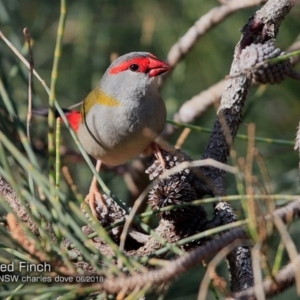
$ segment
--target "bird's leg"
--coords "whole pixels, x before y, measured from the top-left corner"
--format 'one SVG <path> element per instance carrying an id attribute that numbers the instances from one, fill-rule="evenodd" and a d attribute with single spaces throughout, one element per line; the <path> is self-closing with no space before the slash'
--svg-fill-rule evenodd
<path id="1" fill-rule="evenodd" d="M 101 193 L 98 188 L 98 185 L 96 176 L 93 176 L 93 179 L 90 186 L 89 190 L 89 194 L 86 196 L 85 201 L 89 206 L 93 215 L 97 218 L 98 218 L 98 214 L 95 208 L 96 206 L 96 200 L 100 201 L 102 205 L 106 208 L 106 204 Z M 101 160 L 97 160 L 96 167 L 95 166 L 97 173 L 99 173 L 101 166 Z"/>
<path id="2" fill-rule="evenodd" d="M 163 171 L 165 171 L 165 162 L 161 152 L 161 150 L 157 142 L 153 141 L 155 142 L 153 142 L 146 148 L 145 152 L 147 151 L 149 147 L 152 151 L 152 152 L 155 157 L 161 164 Z"/>

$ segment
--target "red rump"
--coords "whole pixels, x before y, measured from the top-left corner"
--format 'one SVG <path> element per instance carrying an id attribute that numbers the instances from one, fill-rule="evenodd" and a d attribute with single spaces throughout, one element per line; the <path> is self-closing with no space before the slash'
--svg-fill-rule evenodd
<path id="1" fill-rule="evenodd" d="M 81 115 L 80 111 L 73 111 L 68 109 L 64 109 L 65 108 L 62 109 L 71 126 L 73 130 L 77 133 L 81 119 Z M 45 107 L 39 107 L 41 108 L 33 109 L 32 111 L 33 115 L 45 117 L 47 117 L 49 112 L 49 109 Z M 55 111 L 55 118 L 60 117 L 58 111 Z"/>
<path id="2" fill-rule="evenodd" d="M 77 133 L 78 131 L 79 125 L 81 121 L 81 115 L 80 111 L 70 111 L 72 112 L 68 112 L 65 114 L 73 130 Z"/>

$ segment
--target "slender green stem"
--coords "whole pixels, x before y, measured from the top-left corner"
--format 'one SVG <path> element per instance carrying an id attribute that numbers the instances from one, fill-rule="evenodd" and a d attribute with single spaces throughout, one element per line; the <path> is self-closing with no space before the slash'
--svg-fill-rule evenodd
<path id="1" fill-rule="evenodd" d="M 47 193 L 50 191 L 51 187 L 48 180 L 43 176 L 39 170 L 36 170 L 35 166 L 30 163 L 22 154 L 0 130 L 0 140 L 3 144 L 4 147 L 8 149 L 8 150 L 22 166 L 24 170 L 28 170 L 30 171 L 32 175 L 34 180 L 35 180 L 44 188 L 43 190 L 46 195 L 50 200 L 51 198 L 51 194 Z M 66 199 L 66 197 L 62 192 L 58 191 L 55 192 L 60 196 L 61 199 Z"/>
<path id="2" fill-rule="evenodd" d="M 178 245 L 176 246 L 181 246 L 186 244 L 200 239 L 206 237 L 211 236 L 224 231 L 242 226 L 247 224 L 250 222 L 246 219 L 244 220 L 238 221 L 210 229 L 203 232 L 198 233 L 194 235 L 192 235 L 186 238 L 184 238 L 174 244 Z"/>
<path id="3" fill-rule="evenodd" d="M 31 144 L 31 139 L 30 130 L 32 114 L 33 91 L 33 74 L 34 64 L 33 53 L 31 45 L 31 36 L 28 29 L 24 28 L 23 32 L 28 46 L 29 59 L 30 69 L 29 67 L 28 84 L 28 105 L 26 131 L 27 135 L 28 143 Z M 35 189 L 32 177 L 29 171 L 28 173 L 28 181 L 30 189 L 32 193 L 35 193 Z"/>
<path id="4" fill-rule="evenodd" d="M 27 284 L 23 283 L 19 285 L 16 289 L 12 291 L 10 296 L 5 299 L 7 300 L 12 300 L 14 295 L 15 295 L 15 293 L 22 289 L 22 288 Z"/>
<path id="5" fill-rule="evenodd" d="M 10 100 L 2 81 L 1 77 L 0 80 L 0 95 L 2 98 L 6 108 L 11 117 L 13 118 L 16 125 L 16 128 L 23 146 L 30 161 L 34 166 L 37 170 L 40 170 L 37 160 L 33 151 L 26 136 L 24 132 L 24 129 L 12 104 L 12 101 Z"/>
<path id="6" fill-rule="evenodd" d="M 242 226 L 248 224 L 248 220 L 243 220 L 224 225 L 211 229 L 205 231 L 188 237 L 180 240 L 178 242 L 174 243 L 176 246 L 181 246 L 188 243 L 194 242 L 203 238 L 231 229 Z M 164 254 L 169 251 L 168 247 L 164 247 L 156 251 L 147 257 L 141 258 L 140 261 L 142 263 L 146 263 L 149 258 L 156 256 L 160 256 Z"/>
<path id="7" fill-rule="evenodd" d="M 287 60 L 287 59 L 292 57 L 297 56 L 300 54 L 300 50 L 296 50 L 298 51 L 289 52 L 291 53 L 286 53 L 277 57 L 276 57 L 266 60 L 263 62 L 261 63 L 270 63 L 275 64 L 281 61 Z"/>
<path id="8" fill-rule="evenodd" d="M 164 207 L 160 209 L 150 211 L 142 213 L 135 217 L 144 218 L 151 216 L 156 215 L 162 212 L 169 211 L 184 207 L 201 205 L 209 203 L 213 203 L 221 201 L 231 201 L 244 200 L 250 198 L 254 199 L 259 200 L 269 199 L 271 197 L 275 200 L 282 200 L 284 199 L 288 201 L 293 201 L 300 198 L 298 196 L 284 195 L 267 195 L 264 194 L 260 195 L 235 195 L 220 197 L 215 197 L 203 199 L 195 200 L 190 202 L 177 205 L 172 205 Z M 123 220 L 112 224 L 104 228 L 108 231 L 115 227 L 120 226 L 126 222 Z M 97 233 L 89 234 L 89 238 L 97 237 Z"/>
<path id="9" fill-rule="evenodd" d="M 29 59 L 30 69 L 29 67 L 28 86 L 28 105 L 26 131 L 27 129 L 27 136 L 29 143 L 31 143 L 30 130 L 31 121 L 32 115 L 32 111 L 33 91 L 33 73 L 34 65 L 33 54 L 31 44 L 31 36 L 28 29 L 24 28 L 23 32 L 28 46 Z"/>
<path id="10" fill-rule="evenodd" d="M 59 293 L 59 294 L 67 292 L 74 289 L 74 286 L 70 285 L 60 285 L 56 284 L 52 286 L 40 287 L 33 289 L 31 285 L 27 288 L 22 289 L 17 291 L 15 291 L 15 296 L 30 295 L 37 295 L 47 293 L 53 297 L 55 293 Z M 7 290 L 7 291 L 2 290 L 1 292 L 0 290 L 0 297 L 6 297 L 11 295 L 11 290 Z M 83 292 L 85 290 L 92 290 L 92 288 L 82 288 Z"/>
<path id="11" fill-rule="evenodd" d="M 214 286 L 212 282 L 210 282 L 210 289 L 216 300 L 220 300 L 220 298 L 217 291 L 216 287 Z"/>
<path id="12" fill-rule="evenodd" d="M 274 261 L 273 269 L 272 270 L 272 274 L 275 275 L 280 269 L 282 265 L 282 261 L 285 250 L 285 248 L 284 244 L 281 240 L 278 246 L 276 254 Z"/>
<path id="13" fill-rule="evenodd" d="M 257 137 L 258 136 L 254 137 L 254 139 L 255 141 L 260 142 L 271 144 L 276 144 L 283 145 L 294 146 L 294 141 L 278 139 L 267 138 L 261 137 Z M 167 123 L 180 127 L 185 128 L 189 128 L 196 131 L 200 132 L 211 133 L 212 131 L 212 129 L 210 129 L 199 126 L 183 123 L 176 122 L 171 120 L 167 120 Z M 236 138 L 242 140 L 247 141 L 249 140 L 249 136 L 242 134 L 238 134 L 237 133 Z"/>
<path id="14" fill-rule="evenodd" d="M 55 139 L 54 135 L 55 117 L 55 110 L 56 88 L 56 84 L 58 76 L 58 70 L 59 62 L 61 55 L 62 43 L 65 26 L 66 20 L 66 11 L 67 13 L 66 4 L 66 0 L 61 0 L 59 25 L 58 26 L 56 44 L 54 54 L 54 58 L 51 76 L 50 92 L 49 99 L 49 103 L 48 126 L 48 139 L 49 171 L 50 181 L 54 184 L 55 173 L 54 169 L 55 159 Z"/>
<path id="15" fill-rule="evenodd" d="M 60 170 L 61 166 L 60 153 L 60 146 L 61 126 L 60 118 L 57 118 L 56 121 L 56 150 L 55 169 L 55 185 L 57 189 L 59 189 L 60 179 Z M 58 201 L 58 198 L 57 199 Z"/>
<path id="16" fill-rule="evenodd" d="M 299 199 L 299 196 L 285 195 L 276 195 L 278 194 L 272 195 L 259 194 L 255 195 L 235 195 L 219 197 L 215 197 L 195 200 L 193 201 L 176 205 L 171 205 L 164 207 L 160 209 L 148 211 L 137 215 L 140 218 L 145 218 L 151 216 L 156 215 L 162 212 L 174 210 L 180 208 L 191 206 L 196 206 L 211 203 L 215 203 L 221 201 L 235 201 L 252 198 L 258 200 L 262 200 L 272 198 L 275 200 L 280 200 L 293 201 Z M 119 221 L 110 225 L 104 228 L 108 231 L 115 227 L 119 226 L 124 224 L 125 220 Z M 92 238 L 97 235 L 92 234 L 88 237 Z"/>

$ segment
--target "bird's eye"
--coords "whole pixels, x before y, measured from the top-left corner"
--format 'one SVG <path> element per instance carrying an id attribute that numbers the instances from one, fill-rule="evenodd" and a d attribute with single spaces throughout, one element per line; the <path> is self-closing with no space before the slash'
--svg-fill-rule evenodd
<path id="1" fill-rule="evenodd" d="M 131 71 L 135 72 L 139 70 L 139 65 L 135 64 L 131 64 L 133 65 L 129 65 L 131 66 L 129 67 Z"/>

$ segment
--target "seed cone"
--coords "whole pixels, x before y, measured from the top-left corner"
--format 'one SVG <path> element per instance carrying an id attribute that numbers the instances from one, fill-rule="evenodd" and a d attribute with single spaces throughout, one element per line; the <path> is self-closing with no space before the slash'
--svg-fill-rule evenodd
<path id="1" fill-rule="evenodd" d="M 273 84 L 282 82 L 285 78 L 291 74 L 292 70 L 291 66 L 290 59 L 287 59 L 283 61 L 275 62 L 266 61 L 273 58 L 279 57 L 285 54 L 285 52 L 283 52 L 279 49 L 275 47 L 273 41 L 269 41 L 263 44 L 252 44 L 244 48 L 241 53 L 240 58 L 240 67 L 244 70 L 248 77 L 252 78 L 256 82 L 264 84 L 268 83 Z"/>
<path id="2" fill-rule="evenodd" d="M 151 207 L 154 210 L 160 209 L 172 205 L 179 205 L 187 203 L 200 198 L 199 193 L 200 180 L 197 177 L 190 169 L 184 169 L 177 173 L 164 179 L 160 179 L 159 176 L 163 171 L 159 161 L 155 160 L 152 164 L 146 171 L 149 175 L 150 179 L 155 179 L 152 189 L 150 191 L 148 200 Z M 161 212 L 158 213 L 163 219 L 179 223 L 189 221 L 196 216 L 205 219 L 206 215 L 204 209 L 200 206 L 185 206 Z M 162 155 L 165 162 L 165 168 L 169 169 L 185 161 L 191 161 L 190 157 L 179 150 L 175 150 L 173 154 L 162 150 Z"/>

